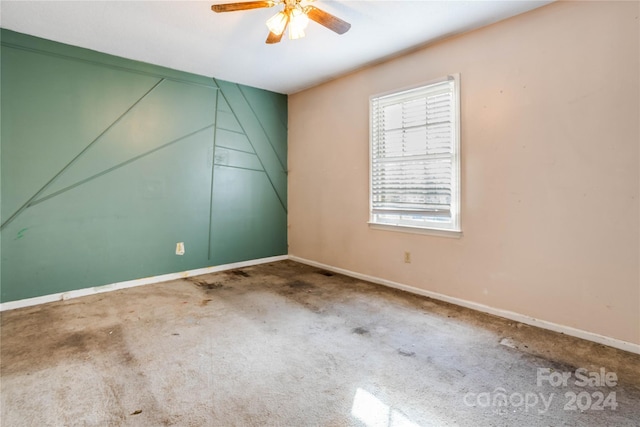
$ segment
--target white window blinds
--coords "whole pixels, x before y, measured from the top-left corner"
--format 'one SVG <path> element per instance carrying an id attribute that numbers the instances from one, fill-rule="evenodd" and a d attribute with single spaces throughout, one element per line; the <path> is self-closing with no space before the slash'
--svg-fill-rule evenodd
<path id="1" fill-rule="evenodd" d="M 442 229 L 459 231 L 459 200 L 458 111 L 457 80 L 454 76 L 443 81 L 412 89 L 371 98 L 371 222 L 392 225 Z"/>

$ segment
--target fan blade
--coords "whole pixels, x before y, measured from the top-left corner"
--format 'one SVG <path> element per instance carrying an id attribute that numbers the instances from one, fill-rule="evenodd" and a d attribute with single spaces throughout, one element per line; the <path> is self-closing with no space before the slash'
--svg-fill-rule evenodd
<path id="1" fill-rule="evenodd" d="M 333 15 L 319 9 L 313 6 L 307 6 L 305 10 L 309 18 L 314 21 L 339 34 L 343 34 L 349 30 L 351 26 L 351 24 Z"/>
<path id="2" fill-rule="evenodd" d="M 276 3 L 273 1 L 250 1 L 246 2 L 242 2 L 221 4 L 215 4 L 211 6 L 212 11 L 219 13 L 225 12 L 254 9 L 261 8 L 266 8 L 274 6 Z"/>
<path id="3" fill-rule="evenodd" d="M 274 32 L 269 32 L 269 34 L 267 38 L 265 43 L 270 44 L 272 44 L 279 43 L 283 37 L 284 31 L 279 35 L 272 33 Z"/>

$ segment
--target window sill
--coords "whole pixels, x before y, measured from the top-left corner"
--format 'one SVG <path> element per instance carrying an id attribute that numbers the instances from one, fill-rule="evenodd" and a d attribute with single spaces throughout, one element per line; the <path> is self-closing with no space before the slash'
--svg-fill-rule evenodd
<path id="1" fill-rule="evenodd" d="M 447 230 L 443 229 L 428 228 L 424 228 L 407 226 L 384 224 L 368 222 L 369 226 L 371 229 L 417 234 L 431 235 L 435 236 L 451 238 L 461 238 L 463 234 L 462 231 Z"/>

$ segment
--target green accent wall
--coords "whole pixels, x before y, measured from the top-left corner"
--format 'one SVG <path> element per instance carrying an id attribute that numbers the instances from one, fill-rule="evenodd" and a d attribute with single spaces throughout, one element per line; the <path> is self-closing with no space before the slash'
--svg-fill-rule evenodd
<path id="1" fill-rule="evenodd" d="M 0 302 L 4 302 L 169 273 L 279 255 L 287 254 L 287 99 L 285 95 L 133 61 L 1 29 L 0 236 L 1 241 Z M 176 242 L 185 242 L 185 255 L 175 255 Z"/>

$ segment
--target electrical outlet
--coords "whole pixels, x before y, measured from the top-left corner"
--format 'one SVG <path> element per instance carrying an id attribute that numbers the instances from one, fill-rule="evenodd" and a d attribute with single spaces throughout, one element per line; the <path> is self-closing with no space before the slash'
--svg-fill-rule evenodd
<path id="1" fill-rule="evenodd" d="M 409 251 L 405 251 L 404 254 L 404 262 L 407 263 L 411 263 L 411 253 Z"/>
<path id="2" fill-rule="evenodd" d="M 182 242 L 178 242 L 176 245 L 176 252 L 175 250 L 176 255 L 184 255 L 185 251 L 184 243 Z"/>

